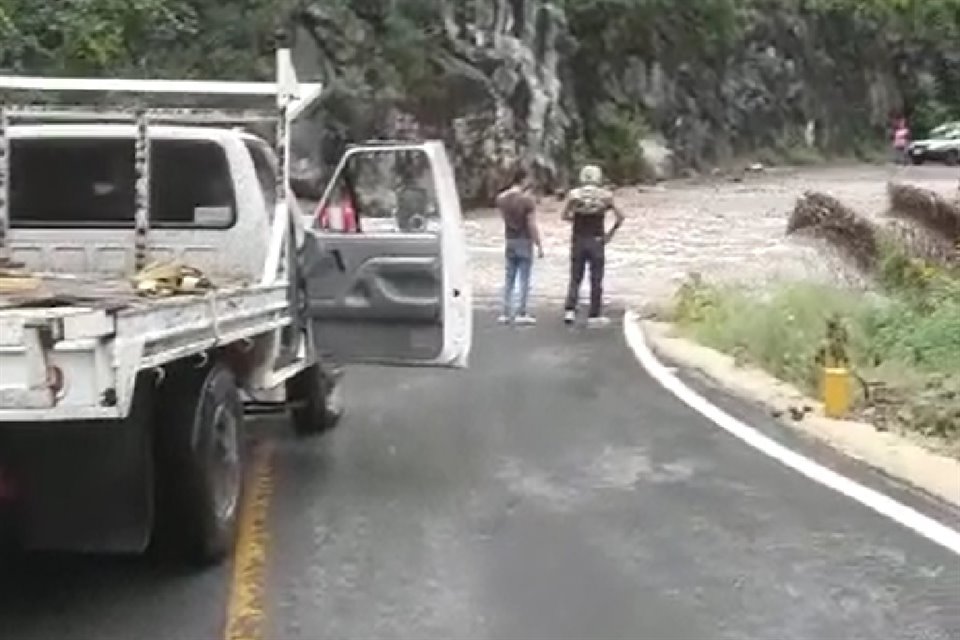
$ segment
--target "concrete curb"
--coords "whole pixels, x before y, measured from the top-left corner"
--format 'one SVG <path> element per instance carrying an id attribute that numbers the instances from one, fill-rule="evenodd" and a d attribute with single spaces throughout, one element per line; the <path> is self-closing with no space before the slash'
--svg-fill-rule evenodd
<path id="1" fill-rule="evenodd" d="M 678 336 L 673 326 L 665 323 L 640 320 L 640 327 L 654 352 L 671 362 L 700 372 L 725 389 L 747 400 L 758 403 L 782 415 L 789 416 L 789 407 L 810 406 L 815 411 L 799 421 L 784 419 L 785 424 L 889 475 L 939 498 L 960 508 L 960 461 L 931 451 L 898 434 L 877 431 L 873 425 L 860 422 L 835 420 L 823 417 L 821 403 L 806 397 L 796 388 L 755 368 L 737 366 L 731 357 Z"/>

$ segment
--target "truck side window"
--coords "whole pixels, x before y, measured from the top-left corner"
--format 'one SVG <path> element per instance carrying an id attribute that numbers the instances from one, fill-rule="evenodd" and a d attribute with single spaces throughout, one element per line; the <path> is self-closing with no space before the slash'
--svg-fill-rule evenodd
<path id="1" fill-rule="evenodd" d="M 152 142 L 151 155 L 152 168 L 151 179 L 151 223 L 159 227 L 175 227 L 230 228 L 236 221 L 236 205 L 232 176 L 223 147 L 214 142 L 201 140 L 173 140 L 165 139 Z"/>
<path id="2" fill-rule="evenodd" d="M 435 233 L 439 228 L 439 214 L 429 159 L 421 150 L 400 151 L 392 150 L 355 151 L 349 156 L 340 174 L 336 176 L 331 196 L 350 194 L 357 221 L 357 226 L 365 232 Z"/>

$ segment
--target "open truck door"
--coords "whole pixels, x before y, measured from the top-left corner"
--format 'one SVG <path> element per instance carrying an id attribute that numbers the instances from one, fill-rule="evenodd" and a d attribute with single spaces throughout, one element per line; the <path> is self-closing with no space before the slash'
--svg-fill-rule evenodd
<path id="1" fill-rule="evenodd" d="M 445 149 L 439 141 L 404 144 L 372 144 L 350 148 L 342 158 L 316 210 L 321 213 L 332 207 L 352 206 L 357 222 L 346 230 L 325 228 L 320 215 L 308 232 L 300 254 L 308 315 L 318 351 L 334 354 L 341 362 L 466 367 L 472 340 L 472 300 L 467 263 L 467 250 L 459 199 L 452 170 Z"/>

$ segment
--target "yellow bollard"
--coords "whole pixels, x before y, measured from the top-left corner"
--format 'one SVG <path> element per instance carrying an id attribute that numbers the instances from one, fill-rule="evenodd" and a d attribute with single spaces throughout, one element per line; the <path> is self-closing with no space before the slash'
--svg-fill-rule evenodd
<path id="1" fill-rule="evenodd" d="M 822 371 L 822 391 L 825 416 L 832 418 L 840 419 L 847 416 L 850 410 L 852 401 L 851 386 L 851 375 L 849 369 L 841 367 L 825 367 Z"/>

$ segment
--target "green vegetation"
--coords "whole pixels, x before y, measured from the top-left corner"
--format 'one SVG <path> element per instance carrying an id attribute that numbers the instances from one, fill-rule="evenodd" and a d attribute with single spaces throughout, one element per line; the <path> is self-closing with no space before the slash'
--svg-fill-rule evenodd
<path id="1" fill-rule="evenodd" d="M 848 334 L 848 353 L 863 390 L 857 409 L 881 428 L 907 429 L 947 441 L 953 453 L 960 455 L 960 273 L 928 265 L 907 256 L 902 250 L 886 247 L 878 273 L 880 294 L 807 283 L 789 283 L 761 293 L 738 287 L 712 285 L 694 277 L 681 287 L 675 298 L 674 320 L 692 337 L 703 344 L 734 355 L 740 362 L 754 364 L 816 396 L 819 382 L 817 354 L 823 343 L 828 319 L 840 318 Z"/>
<path id="2" fill-rule="evenodd" d="M 907 42 L 917 51 L 929 56 L 938 49 L 952 50 L 950 58 L 956 56 L 960 39 L 960 0 L 804 0 L 812 9 L 824 11 L 828 17 L 842 17 L 857 24 L 873 24 L 875 29 L 887 34 L 889 43 Z M 941 64 L 940 74 L 920 80 L 906 97 L 912 105 L 911 121 L 915 136 L 923 136 L 932 128 L 945 121 L 960 116 L 960 66 L 945 59 Z M 916 73 L 919 69 L 907 67 L 905 73 Z"/>
<path id="3" fill-rule="evenodd" d="M 652 174 L 643 156 L 639 141 L 650 132 L 643 115 L 638 108 L 620 107 L 608 103 L 598 107 L 593 122 L 589 150 L 582 153 L 582 161 L 598 162 L 604 167 L 606 176 L 615 182 L 622 184 L 644 179 Z"/>
<path id="4" fill-rule="evenodd" d="M 66 75 L 97 74 L 227 77 L 261 77 L 270 72 L 270 54 L 275 2 L 268 0 L 234 0 L 228 3 L 209 0 L 64 0 L 60 2 L 37 2 L 33 0 L 5 0 L 0 7 L 0 68 L 16 72 Z"/>
<path id="5" fill-rule="evenodd" d="M 564 7 L 570 36 L 558 45 L 572 99 L 568 157 L 599 160 L 619 183 L 643 179 L 647 172 L 636 138 L 654 130 L 667 137 L 681 162 L 696 166 L 762 151 L 781 162 L 807 163 L 831 156 L 867 155 L 887 138 L 882 114 L 869 113 L 873 76 L 890 73 L 895 86 L 882 85 L 880 95 L 904 96 L 916 136 L 943 120 L 960 117 L 960 0 L 537 0 Z M 437 0 L 3 0 L 0 4 L 0 71 L 32 74 L 236 78 L 269 78 L 274 27 L 288 19 L 315 33 L 323 64 L 339 71 L 329 78 L 329 127 L 348 133 L 371 128 L 353 124 L 380 121 L 389 107 L 398 104 L 430 126 L 446 126 L 453 117 L 492 108 L 471 92 L 462 69 L 471 65 L 488 74 L 498 61 L 471 58 L 447 40 L 442 8 L 467 21 L 483 21 L 492 8 L 457 0 L 444 5 Z M 797 142 L 811 117 L 822 134 L 813 150 Z M 506 4 L 531 12 L 534 0 Z M 537 17 L 526 28 L 539 29 Z"/>
<path id="6" fill-rule="evenodd" d="M 0 68 L 15 72 L 69 75 L 82 74 L 103 74 L 227 78 L 272 77 L 273 38 L 276 27 L 289 22 L 308 22 L 305 11 L 310 1 L 244 0 L 63 0 L 59 2 L 37 2 L 33 0 L 5 0 L 0 6 Z M 408 0 L 402 3 L 352 0 L 326 0 L 321 6 L 342 24 L 350 20 L 365 27 L 356 33 L 370 38 L 375 50 L 364 51 L 389 62 L 384 73 L 403 76 L 382 78 L 383 84 L 416 82 L 429 76 L 431 69 L 431 40 L 440 27 L 437 3 L 430 0 Z"/>

